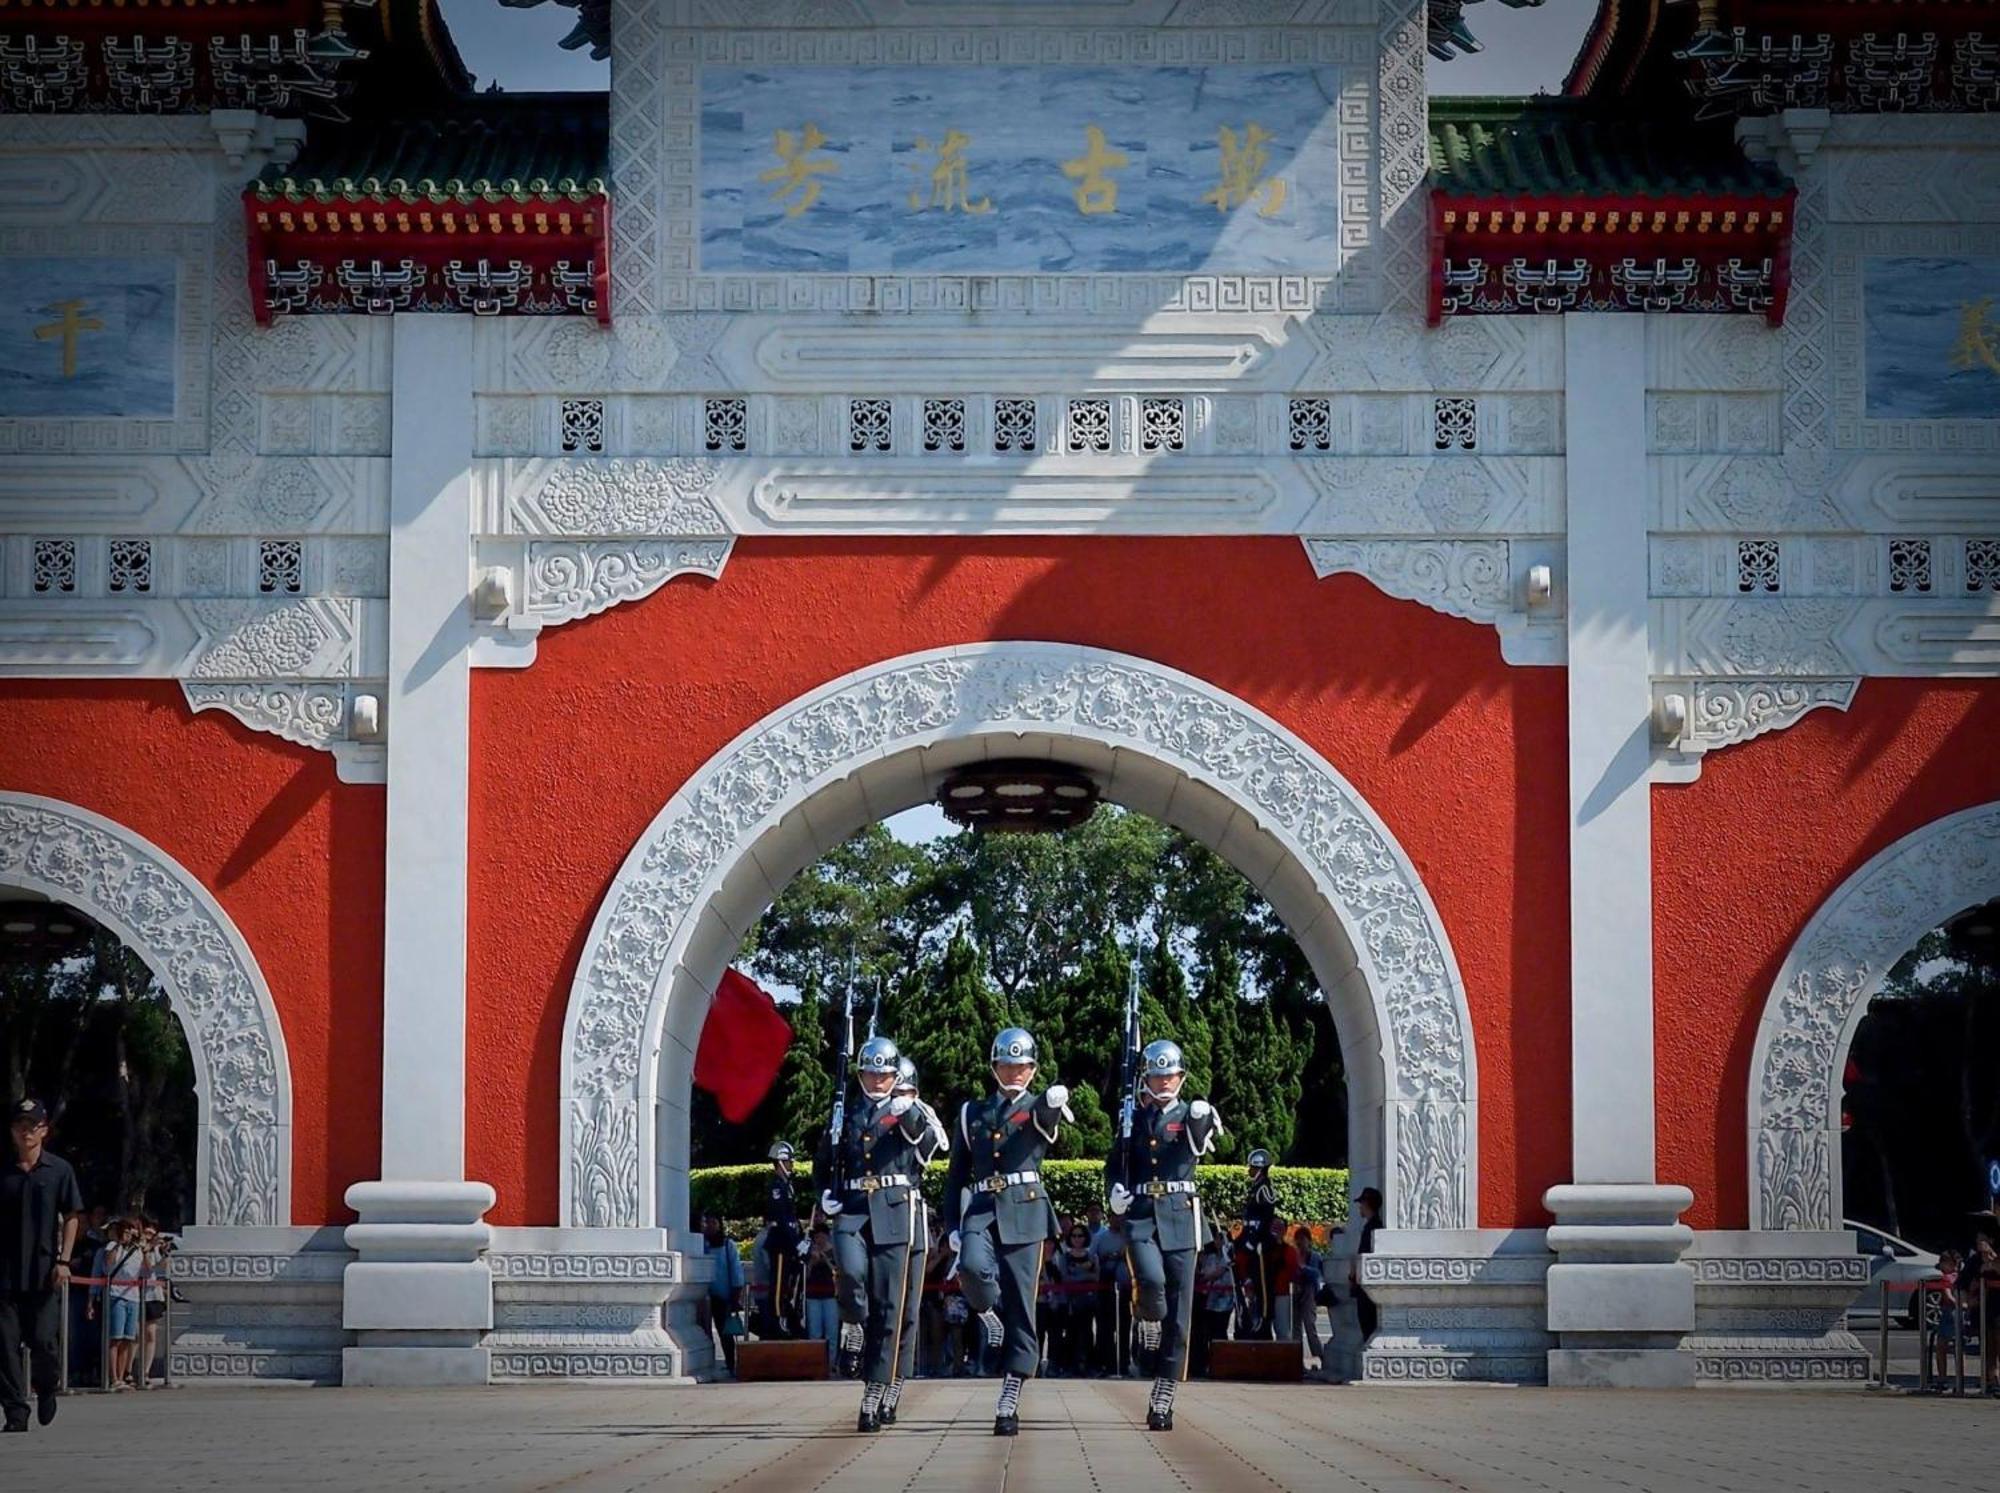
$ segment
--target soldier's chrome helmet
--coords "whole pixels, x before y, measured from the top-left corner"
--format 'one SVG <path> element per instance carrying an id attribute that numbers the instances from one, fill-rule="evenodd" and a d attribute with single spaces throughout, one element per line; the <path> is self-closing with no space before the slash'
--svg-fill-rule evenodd
<path id="1" fill-rule="evenodd" d="M 794 1158 L 794 1148 L 788 1141 L 778 1140 L 771 1145 L 767 1153 L 768 1158 L 774 1162 L 791 1162 Z"/>
<path id="2" fill-rule="evenodd" d="M 856 1064 L 858 1071 L 864 1074 L 894 1074 L 897 1070 L 900 1054 L 896 1044 L 889 1038 L 878 1036 L 866 1039 L 860 1047 Z"/>
<path id="3" fill-rule="evenodd" d="M 898 1056 L 894 1092 L 915 1094 L 918 1089 L 918 1071 L 913 1061 L 906 1056 Z"/>
<path id="4" fill-rule="evenodd" d="M 1272 1163 L 1272 1159 L 1268 1150 L 1262 1148 L 1252 1149 L 1247 1159 L 1248 1168 L 1254 1170 L 1268 1170 Z"/>
<path id="5" fill-rule="evenodd" d="M 996 1034 L 991 1047 L 990 1060 L 992 1064 L 1038 1064 L 1038 1046 L 1032 1034 L 1020 1027 L 1009 1027 Z"/>
<path id="6" fill-rule="evenodd" d="M 1179 1044 L 1167 1039 L 1160 1039 L 1147 1044 L 1142 1052 L 1141 1071 L 1144 1077 L 1180 1075 L 1185 1073 L 1183 1054 Z"/>

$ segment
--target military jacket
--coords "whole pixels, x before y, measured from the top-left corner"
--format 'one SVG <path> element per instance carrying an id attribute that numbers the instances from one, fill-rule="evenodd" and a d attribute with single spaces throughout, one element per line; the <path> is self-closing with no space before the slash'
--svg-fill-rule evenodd
<path id="1" fill-rule="evenodd" d="M 1272 1226 L 1276 1217 L 1276 1191 L 1268 1176 L 1250 1186 L 1244 1207 L 1244 1238 L 1249 1241 L 1269 1240 L 1272 1236 Z"/>
<path id="2" fill-rule="evenodd" d="M 922 1106 L 913 1103 L 900 1117 L 891 1113 L 891 1099 L 872 1100 L 861 1094 L 847 1113 L 841 1147 L 845 1186 L 839 1197 L 843 1210 L 833 1221 L 838 1231 L 855 1232 L 869 1225 L 874 1244 L 908 1244 L 913 1238 L 913 1216 L 920 1214 L 923 1205 L 918 1185 L 923 1167 L 919 1147 L 930 1127 Z M 823 1139 L 815 1175 L 826 1180 L 833 1176 L 833 1150 Z M 864 1186 L 866 1179 L 903 1175 L 909 1183 L 886 1187 Z"/>
<path id="3" fill-rule="evenodd" d="M 795 1190 L 792 1178 L 773 1167 L 771 1174 L 767 1181 L 764 1221 L 767 1228 L 772 1234 L 795 1239 L 799 1233 Z"/>
<path id="4" fill-rule="evenodd" d="M 994 1191 L 981 1185 L 985 1180 L 1023 1172 L 1038 1173 L 1056 1138 L 1064 1111 L 1047 1103 L 1046 1094 L 1025 1094 L 1012 1101 L 1001 1091 L 987 1098 L 962 1104 L 951 1138 L 951 1155 L 944 1193 L 944 1228 L 948 1231 L 994 1225 L 1001 1244 L 1016 1245 L 1057 1236 L 1056 1218 L 1045 1185 L 1039 1181 L 1017 1182 Z"/>
<path id="5" fill-rule="evenodd" d="M 1223 1127 L 1218 1113 L 1212 1108 L 1202 1121 L 1192 1119 L 1189 1102 L 1178 1100 L 1162 1108 L 1142 1099 L 1135 1108 L 1131 1149 L 1116 1137 L 1105 1170 L 1106 1186 L 1120 1182 L 1136 1194 L 1124 1219 L 1128 1236 L 1135 1240 L 1156 1239 L 1162 1249 L 1190 1249 L 1199 1246 L 1199 1206 L 1193 1191 L 1178 1191 L 1160 1196 L 1146 1195 L 1144 1185 L 1157 1182 L 1192 1182 L 1198 1160 L 1209 1151 Z"/>

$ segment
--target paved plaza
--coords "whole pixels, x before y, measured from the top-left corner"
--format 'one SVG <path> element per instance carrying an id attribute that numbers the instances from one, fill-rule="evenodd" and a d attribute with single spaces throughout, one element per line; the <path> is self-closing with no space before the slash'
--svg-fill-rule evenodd
<path id="1" fill-rule="evenodd" d="M 1854 1391 L 1563 1392 L 1517 1388 L 1384 1389 L 1196 1383 L 1186 1387 L 1171 1435 L 1144 1432 L 1144 1383 L 1049 1381 L 1028 1386 L 1022 1435 L 1011 1443 L 990 1436 L 992 1381 L 936 1381 L 911 1386 L 897 1428 L 869 1437 L 852 1433 L 855 1393 L 849 1385 L 493 1389 L 487 1392 L 198 1388 L 68 1399 L 54 1427 L 0 1441 L 0 1486 L 25 1490 L 254 1490 L 258 1493 L 478 1490 L 482 1493 L 702 1493 L 706 1490 L 1029 1490 L 1033 1493 L 1312 1490 L 1756 1490 L 1917 1490 L 1933 1493 L 2000 1487 L 2000 1400 L 1946 1401 Z"/>

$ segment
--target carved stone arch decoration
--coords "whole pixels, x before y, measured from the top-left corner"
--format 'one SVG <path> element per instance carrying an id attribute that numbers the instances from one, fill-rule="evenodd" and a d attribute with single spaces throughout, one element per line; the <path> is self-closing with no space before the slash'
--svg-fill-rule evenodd
<path id="1" fill-rule="evenodd" d="M 952 764 L 994 754 L 1049 753 L 1103 775 L 1107 797 L 1189 828 L 1246 872 L 1297 936 L 1327 995 L 1350 1067 L 1350 1120 L 1361 1119 L 1355 1182 L 1378 1181 L 1387 1193 L 1387 1222 L 1398 1228 L 1465 1229 L 1477 1223 L 1477 1102 L 1474 1042 L 1459 972 L 1441 921 L 1410 859 L 1362 797 L 1314 750 L 1264 713 L 1200 680 L 1141 658 L 1073 645 L 1005 641 L 919 653 L 868 666 L 780 707 L 711 758 L 684 784 L 638 839 L 610 886 L 584 946 L 567 1009 L 562 1064 L 562 1222 L 586 1227 L 650 1227 L 684 1201 L 684 1173 L 654 1136 L 661 1110 L 685 1132 L 685 1084 L 710 996 L 747 930 L 793 874 L 858 828 L 928 799 L 936 778 Z"/>
<path id="2" fill-rule="evenodd" d="M 2000 800 L 1938 819 L 1895 842 L 1856 871 L 1819 907 L 1789 952 L 1767 1001 L 1752 1057 L 1748 1102 L 1751 1229 L 1837 1229 L 1843 1214 L 1840 1138 L 1841 1073 L 1856 1030 L 1891 969 L 1926 932 L 1963 910 L 2000 896 Z"/>
<path id="3" fill-rule="evenodd" d="M 27 794 L 0 791 L 0 883 L 69 903 L 118 935 L 147 965 L 164 990 L 187 1038 L 195 1077 L 198 1113 L 196 1224 L 217 1226 L 290 1225 L 291 1100 L 288 1061 L 278 1016 L 268 986 L 242 935 L 207 888 L 166 852 L 123 825 L 67 802 Z"/>

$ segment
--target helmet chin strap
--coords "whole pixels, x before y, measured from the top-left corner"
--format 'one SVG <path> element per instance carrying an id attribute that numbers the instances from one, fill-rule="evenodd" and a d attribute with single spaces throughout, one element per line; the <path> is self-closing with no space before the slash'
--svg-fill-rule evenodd
<path id="1" fill-rule="evenodd" d="M 1027 1078 L 1018 1083 L 1010 1083 L 1000 1078 L 996 1070 L 995 1077 L 997 1086 L 1011 1099 L 1016 1099 L 1026 1090 L 1033 1077 L 1032 1071 Z"/>

